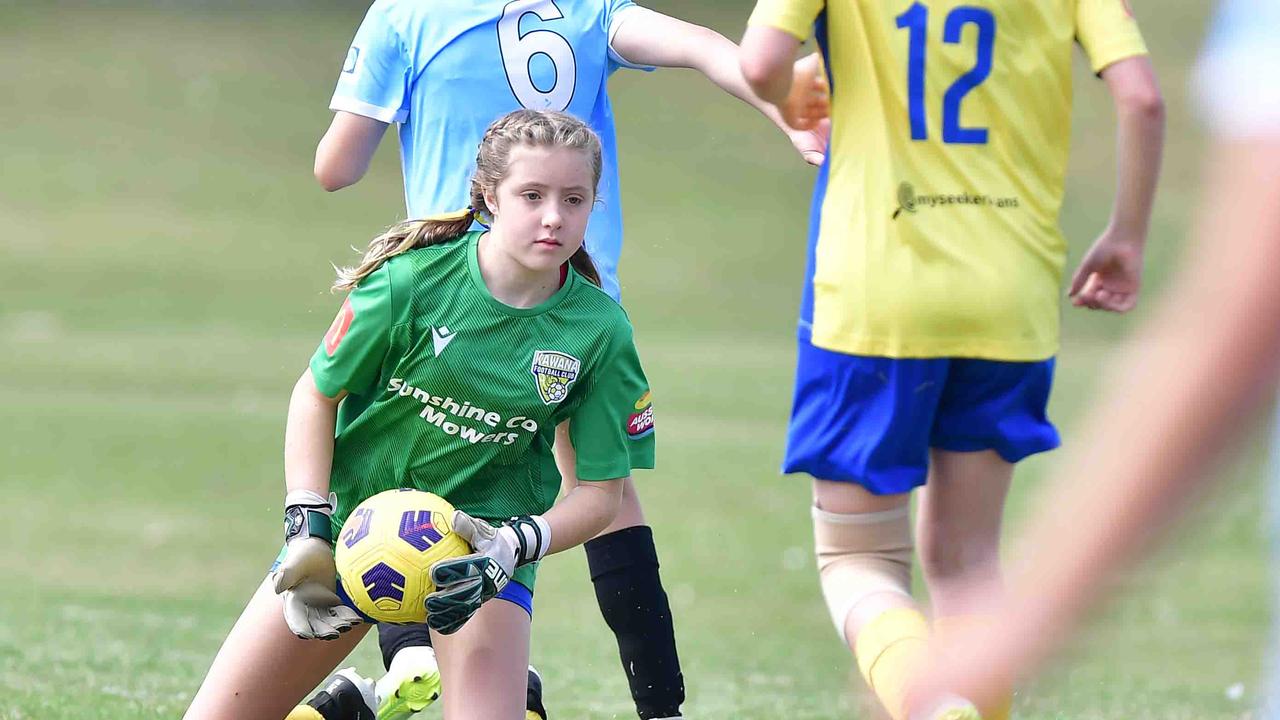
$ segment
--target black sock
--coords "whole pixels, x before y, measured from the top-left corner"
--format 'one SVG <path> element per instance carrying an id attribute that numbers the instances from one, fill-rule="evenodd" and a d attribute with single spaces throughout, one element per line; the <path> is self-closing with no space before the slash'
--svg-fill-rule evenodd
<path id="1" fill-rule="evenodd" d="M 432 647 L 429 630 L 427 624 L 407 625 L 396 625 L 379 623 L 378 627 L 379 644 L 385 668 L 389 670 L 391 663 L 397 652 L 406 647 Z"/>
<path id="2" fill-rule="evenodd" d="M 335 676 L 328 684 L 306 703 L 313 708 L 326 720 L 376 720 L 376 708 L 367 707 L 361 694 L 351 681 L 341 676 Z"/>
<path id="3" fill-rule="evenodd" d="M 676 648 L 670 607 L 659 576 L 659 566 L 651 529 L 646 526 L 634 526 L 594 539 L 585 544 L 588 563 L 597 598 L 603 617 L 617 638 L 622 665 L 626 672 L 639 717 L 643 720 L 678 716 L 685 697 L 683 680 Z"/>

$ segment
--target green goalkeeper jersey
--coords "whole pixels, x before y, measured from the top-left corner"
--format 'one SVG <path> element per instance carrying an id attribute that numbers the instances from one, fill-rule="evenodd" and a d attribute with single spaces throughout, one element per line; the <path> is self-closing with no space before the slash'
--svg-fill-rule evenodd
<path id="1" fill-rule="evenodd" d="M 655 439 L 649 388 L 634 346 L 631 325 L 621 306 L 571 269 L 557 292 L 535 308 L 515 308 L 501 303 L 486 289 L 477 261 L 478 232 L 391 258 L 350 293 L 310 363 L 317 388 L 331 398 L 346 389 L 348 396 L 340 406 L 330 484 L 338 499 L 333 519 L 334 536 L 356 504 L 383 490 L 408 487 L 434 492 L 475 517 L 497 522 L 517 515 L 544 513 L 557 497 L 560 481 L 551 450 L 556 425 L 568 419 L 580 481 L 603 481 L 627 477 L 633 468 L 653 468 Z M 518 570 L 516 579 L 532 588 L 533 567 Z"/>

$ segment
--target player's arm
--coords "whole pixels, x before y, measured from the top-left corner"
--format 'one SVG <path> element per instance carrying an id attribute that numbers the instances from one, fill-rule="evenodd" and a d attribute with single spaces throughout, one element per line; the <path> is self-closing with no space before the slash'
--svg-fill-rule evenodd
<path id="1" fill-rule="evenodd" d="M 1164 144 L 1165 107 L 1155 74 L 1148 57 L 1140 55 L 1115 62 L 1100 71 L 1114 101 L 1117 120 L 1117 178 L 1115 203 L 1108 226 L 1085 257 L 1072 279 L 1069 294 L 1076 306 L 1119 312 L 1131 310 L 1138 300 L 1145 247 Z"/>
<path id="2" fill-rule="evenodd" d="M 379 369 L 389 347 L 389 329 L 393 322 L 393 298 L 389 268 L 385 264 L 370 274 L 349 294 L 291 394 L 285 437 L 285 471 L 287 492 L 285 502 L 285 556 L 272 576 L 275 591 L 283 595 L 284 616 L 289 627 L 298 637 L 332 639 L 361 621 L 353 610 L 344 606 L 335 593 L 336 579 L 331 531 L 334 501 L 329 492 L 338 406 L 349 392 L 370 393 L 377 382 Z"/>
<path id="3" fill-rule="evenodd" d="M 929 699 L 950 691 L 975 700 L 992 696 L 1018 675 L 1030 675 L 1045 655 L 1054 650 L 1106 586 L 1181 509 L 1196 498 L 1198 487 L 1216 478 L 1212 465 L 1272 393 L 1280 358 L 1280 283 L 1275 282 L 1273 269 L 1280 266 L 1280 134 L 1264 138 L 1238 138 L 1218 144 L 1208 170 L 1206 202 L 1181 271 L 1152 322 L 1133 340 L 1106 385 L 1113 389 L 1092 413 L 1071 457 L 1056 474 L 1021 546 L 1021 572 L 1011 573 L 1007 598 L 990 595 L 980 614 L 1000 618 L 999 626 L 979 635 L 954 639 L 937 650 L 916 696 Z"/>
<path id="4" fill-rule="evenodd" d="M 312 372 L 308 368 L 296 383 L 290 400 L 285 442 L 285 470 L 287 491 L 285 502 L 285 555 L 271 577 L 275 591 L 281 594 L 286 623 L 295 634 L 304 639 L 334 639 L 361 621 L 355 611 L 343 606 L 335 591 L 336 572 L 331 537 L 331 516 L 334 508 L 328 494 L 338 404 L 346 393 L 330 398 L 317 388 Z"/>
<path id="5" fill-rule="evenodd" d="M 762 25 L 749 25 L 743 37 L 740 55 L 741 72 L 754 92 L 766 101 L 779 106 L 785 104 L 792 87 L 792 65 L 802 41 L 789 33 L 774 27 Z"/>
<path id="6" fill-rule="evenodd" d="M 580 482 L 554 505 L 544 516 L 551 529 L 551 539 L 548 554 L 564 551 L 584 543 L 597 535 L 613 521 L 620 505 L 625 478 L 599 482 Z"/>
<path id="7" fill-rule="evenodd" d="M 365 175 L 376 150 L 389 124 L 372 118 L 339 110 L 334 116 L 332 123 L 318 144 L 314 165 L 314 177 L 326 191 L 332 192 L 356 183 Z"/>
<path id="8" fill-rule="evenodd" d="M 782 130 L 807 160 L 813 162 L 816 158 L 811 153 L 825 153 L 825 137 L 816 137 L 810 133 L 789 127 L 776 107 L 753 92 L 740 69 L 737 45 L 716 31 L 644 8 L 635 7 L 625 14 L 611 39 L 611 48 L 629 63 L 645 66 L 687 68 L 697 70 L 723 90 L 756 108 Z M 824 101 L 823 89 L 813 91 Z M 792 64 L 789 60 L 787 72 L 791 72 Z"/>
<path id="9" fill-rule="evenodd" d="M 799 61 L 794 60 L 797 50 L 807 37 L 823 5 L 822 0 L 759 0 L 748 23 L 740 54 L 740 68 L 748 83 L 759 96 L 778 107 L 783 118 L 791 127 L 812 128 L 829 114 L 829 89 L 826 83 L 826 71 L 821 62 L 821 56 L 815 53 Z"/>
<path id="10" fill-rule="evenodd" d="M 346 394 L 344 390 L 334 397 L 328 397 L 317 388 L 311 369 L 307 368 L 294 386 L 289 405 L 285 436 L 285 475 L 287 492 L 309 491 L 323 497 L 328 495 L 338 405 Z"/>

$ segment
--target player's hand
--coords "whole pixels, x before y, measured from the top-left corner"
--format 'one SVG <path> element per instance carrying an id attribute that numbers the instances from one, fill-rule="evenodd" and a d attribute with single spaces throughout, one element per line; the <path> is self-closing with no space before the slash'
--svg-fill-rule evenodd
<path id="1" fill-rule="evenodd" d="M 795 148 L 807 163 L 814 166 L 821 166 L 824 162 L 829 142 L 831 125 L 829 119 L 821 119 L 811 130 L 788 130 L 787 134 Z"/>
<path id="2" fill-rule="evenodd" d="M 1094 244 L 1082 260 L 1071 281 L 1068 296 L 1074 306 L 1120 313 L 1128 312 L 1136 306 L 1140 290 L 1143 266 L 1143 245 L 1141 240 L 1122 236 L 1109 228 Z"/>
<path id="3" fill-rule="evenodd" d="M 821 120 L 829 118 L 830 110 L 830 91 L 823 62 L 820 54 L 815 52 L 796 61 L 793 67 L 793 77 L 790 92 L 779 109 L 785 123 L 795 130 L 813 130 Z"/>
<path id="4" fill-rule="evenodd" d="M 282 595 L 285 620 L 291 631 L 302 639 L 334 639 L 362 621 L 353 609 L 344 605 L 336 594 L 336 571 L 332 546 L 321 538 L 303 537 L 295 539 L 287 544 L 285 558 L 271 577 L 275 591 Z"/>
<path id="5" fill-rule="evenodd" d="M 431 567 L 432 581 L 438 589 L 427 597 L 426 606 L 429 626 L 444 634 L 456 633 L 482 605 L 500 592 L 510 580 L 516 568 L 542 558 L 550 544 L 550 527 L 541 516 L 521 516 L 497 528 L 462 511 L 454 511 L 453 530 L 471 545 L 475 553 L 438 562 Z"/>
<path id="6" fill-rule="evenodd" d="M 271 577 L 275 592 L 282 595 L 285 620 L 292 632 L 303 639 L 333 639 L 362 621 L 354 609 L 344 606 L 335 592 L 337 575 L 332 544 L 329 539 L 333 501 L 308 490 L 290 491 L 285 500 L 285 556 Z"/>

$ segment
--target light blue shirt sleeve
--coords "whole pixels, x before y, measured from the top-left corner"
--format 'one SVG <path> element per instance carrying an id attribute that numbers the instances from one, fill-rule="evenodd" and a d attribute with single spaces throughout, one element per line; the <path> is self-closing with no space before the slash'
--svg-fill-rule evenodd
<path id="1" fill-rule="evenodd" d="M 605 18 L 608 42 L 609 72 L 611 73 L 619 68 L 637 69 L 649 72 L 654 70 L 654 67 L 632 63 L 618 53 L 614 47 L 614 39 L 618 31 L 629 16 L 633 16 L 637 13 L 651 12 L 635 4 L 632 0 L 609 0 L 608 10 Z"/>
<path id="2" fill-rule="evenodd" d="M 1280 84 L 1275 80 L 1280 71 L 1280 0 L 1224 0 L 1219 7 L 1218 15 L 1195 73 L 1193 81 L 1203 117 L 1213 132 L 1219 135 L 1241 137 L 1262 134 L 1280 134 Z"/>
<path id="3" fill-rule="evenodd" d="M 344 111 L 389 123 L 403 123 L 409 116 L 411 64 L 406 46 L 385 3 L 376 1 L 368 11 L 350 47 L 330 105 L 331 110 Z"/>

